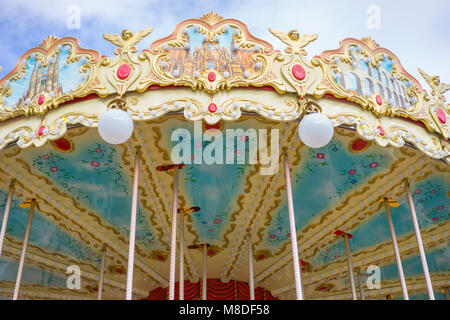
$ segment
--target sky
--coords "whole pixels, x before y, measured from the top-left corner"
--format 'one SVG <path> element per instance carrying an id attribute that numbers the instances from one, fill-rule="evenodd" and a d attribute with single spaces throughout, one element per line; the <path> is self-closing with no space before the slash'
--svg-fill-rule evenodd
<path id="1" fill-rule="evenodd" d="M 285 46 L 268 31 L 269 27 L 287 32 L 295 28 L 302 34 L 318 33 L 318 39 L 307 47 L 309 58 L 325 50 L 338 48 L 340 40 L 348 37 L 359 38 L 370 36 L 381 46 L 390 50 L 399 57 L 405 69 L 420 81 L 423 87 L 429 91 L 428 87 L 417 71 L 418 66 L 430 75 L 438 74 L 444 83 L 450 83 L 450 0 L 430 0 L 426 1 L 408 0 L 309 0 L 235 0 L 225 1 L 203 0 L 146 0 L 130 0 L 126 1 L 106 0 L 0 0 L 0 65 L 3 69 L 0 73 L 0 78 L 4 77 L 15 65 L 22 54 L 29 49 L 36 46 L 50 34 L 58 37 L 71 36 L 78 38 L 82 47 L 98 50 L 102 54 L 113 56 L 114 46 L 102 38 L 103 33 L 119 33 L 126 28 L 136 31 L 152 26 L 155 30 L 137 45 L 140 50 L 149 47 L 150 43 L 172 33 L 177 23 L 190 18 L 198 18 L 211 10 L 226 18 L 238 19 L 246 24 L 252 34 L 271 43 L 277 49 L 282 50 Z M 80 26 L 73 28 L 73 15 L 80 11 Z M 447 101 L 450 101 L 450 94 L 446 93 Z"/>

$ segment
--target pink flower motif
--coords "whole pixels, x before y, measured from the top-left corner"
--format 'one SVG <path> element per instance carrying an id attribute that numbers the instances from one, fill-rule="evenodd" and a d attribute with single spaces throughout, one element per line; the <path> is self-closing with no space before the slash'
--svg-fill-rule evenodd
<path id="1" fill-rule="evenodd" d="M 249 139 L 249 137 L 245 135 L 241 135 L 243 136 L 240 136 L 240 141 L 248 141 Z"/>
<path id="2" fill-rule="evenodd" d="M 434 221 L 436 221 L 440 218 L 438 217 L 433 217 L 432 220 Z"/>
<path id="3" fill-rule="evenodd" d="M 50 156 L 47 154 L 46 154 L 42 156 L 44 157 L 42 158 L 46 159 L 50 159 Z"/>
<path id="4" fill-rule="evenodd" d="M 274 239 L 275 237 L 274 233 L 273 235 L 272 233 L 269 237 L 270 239 Z"/>
<path id="5" fill-rule="evenodd" d="M 445 206 L 441 205 L 437 207 L 437 210 L 441 210 L 445 208 L 443 207 Z"/>
<path id="6" fill-rule="evenodd" d="M 290 237 L 290 233 L 289 234 L 288 232 L 287 237 Z"/>
<path id="7" fill-rule="evenodd" d="M 54 167 L 50 167 L 51 172 L 57 172 L 58 171 L 58 167 L 56 166 L 52 166 Z"/>
<path id="8" fill-rule="evenodd" d="M 97 161 L 91 161 L 91 166 L 98 167 L 99 167 L 100 163 Z"/>
<path id="9" fill-rule="evenodd" d="M 317 159 L 324 159 L 324 153 L 317 153 L 316 156 Z"/>
<path id="10" fill-rule="evenodd" d="M 375 168 L 379 166 L 379 163 L 377 162 L 373 162 L 369 164 L 370 169 L 371 168 Z"/>
<path id="11" fill-rule="evenodd" d="M 202 146 L 202 142 L 200 141 L 198 141 L 194 143 L 194 146 L 197 147 L 201 147 Z"/>
<path id="12" fill-rule="evenodd" d="M 100 148 L 96 148 L 95 150 L 97 153 L 102 152 L 102 149 Z"/>
<path id="13" fill-rule="evenodd" d="M 420 189 L 416 189 L 414 193 L 417 194 L 419 194 L 423 191 Z"/>
<path id="14" fill-rule="evenodd" d="M 430 194 L 435 194 L 436 192 L 436 190 L 434 189 L 430 191 Z"/>
<path id="15" fill-rule="evenodd" d="M 215 219 L 214 222 L 216 224 L 220 224 L 221 223 L 221 219 Z"/>
<path id="16" fill-rule="evenodd" d="M 353 170 L 349 170 L 348 173 L 348 174 L 352 175 L 356 173 L 356 171 L 352 169 Z"/>
<path id="17" fill-rule="evenodd" d="M 241 151 L 237 149 L 233 152 L 236 154 L 239 154 L 240 152 Z"/>
<path id="18" fill-rule="evenodd" d="M 211 233 L 215 232 L 214 231 L 214 229 L 209 229 L 208 231 Z"/>

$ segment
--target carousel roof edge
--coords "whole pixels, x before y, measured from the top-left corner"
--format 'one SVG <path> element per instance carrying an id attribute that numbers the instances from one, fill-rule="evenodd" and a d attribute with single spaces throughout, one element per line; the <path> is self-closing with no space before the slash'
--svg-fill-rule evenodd
<path id="1" fill-rule="evenodd" d="M 252 35 L 245 24 L 235 19 L 226 19 L 211 11 L 198 19 L 190 19 L 180 22 L 169 36 L 152 42 L 148 48 L 139 52 L 135 45 L 153 32 L 153 27 L 132 33 L 128 28 L 120 34 L 103 34 L 104 38 L 118 47 L 111 58 L 93 50 L 82 48 L 75 37 L 57 38 L 51 35 L 39 45 L 23 54 L 12 71 L 0 80 L 0 119 L 3 123 L 0 130 L 0 150 L 15 140 L 20 147 L 43 144 L 42 139 L 55 139 L 66 131 L 66 124 L 78 123 L 95 127 L 99 116 L 88 117 L 80 115 L 70 121 L 57 108 L 72 101 L 69 113 L 76 114 L 84 99 L 96 96 L 115 100 L 107 106 L 119 106 L 132 109 L 130 98 L 157 93 L 152 88 L 170 90 L 175 87 L 188 88 L 177 92 L 186 96 L 182 105 L 173 101 L 133 112 L 136 119 L 150 119 L 164 115 L 169 111 L 182 110 L 188 120 L 204 119 L 209 123 L 240 118 L 241 110 L 255 112 L 266 118 L 282 121 L 296 120 L 304 114 L 311 101 L 330 106 L 322 110 L 339 125 L 351 122 L 363 138 L 374 139 L 381 145 L 410 143 L 434 158 L 448 158 L 450 148 L 448 144 L 450 104 L 446 104 L 444 94 L 450 86 L 440 82 L 439 76 L 431 76 L 418 69 L 432 90 L 426 93 L 419 81 L 407 72 L 393 53 L 367 37 L 360 40 L 351 38 L 343 39 L 337 49 L 324 51 L 308 60 L 306 46 L 317 39 L 317 34 L 304 35 L 295 30 L 286 33 L 269 28 L 272 34 L 286 44 L 285 53 L 274 50 L 271 44 Z M 285 103 L 270 106 L 261 101 L 254 103 L 238 97 L 239 88 L 273 88 L 271 94 L 285 98 Z M 212 98 L 222 92 L 234 97 L 235 101 L 220 105 L 210 100 L 204 105 L 188 101 L 194 90 Z M 56 131 L 48 125 L 53 111 L 64 119 L 58 122 Z M 400 123 L 404 129 L 385 127 L 382 123 Z M 104 106 L 97 111 L 105 111 Z"/>

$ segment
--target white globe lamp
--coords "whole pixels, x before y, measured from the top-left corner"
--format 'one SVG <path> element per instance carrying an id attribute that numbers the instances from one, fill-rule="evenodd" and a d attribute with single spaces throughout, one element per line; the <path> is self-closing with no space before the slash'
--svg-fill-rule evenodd
<path id="1" fill-rule="evenodd" d="M 110 109 L 101 115 L 99 119 L 98 126 L 99 135 L 103 138 L 102 139 L 111 144 L 121 144 L 129 139 L 133 131 L 133 121 L 128 113 L 120 109 Z"/>
<path id="2" fill-rule="evenodd" d="M 306 146 L 313 148 L 320 148 L 328 144 L 331 140 L 333 136 L 333 125 L 330 119 L 326 116 L 320 113 L 310 113 L 305 116 L 301 121 L 298 128 L 298 132 L 301 139 Z"/>

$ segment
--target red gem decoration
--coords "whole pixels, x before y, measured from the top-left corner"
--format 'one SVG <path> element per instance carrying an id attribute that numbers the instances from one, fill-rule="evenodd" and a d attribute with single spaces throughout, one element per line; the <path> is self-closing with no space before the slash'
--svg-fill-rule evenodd
<path id="1" fill-rule="evenodd" d="M 54 144 L 57 148 L 58 149 L 62 151 L 69 151 L 72 149 L 72 145 L 70 141 L 67 139 L 63 137 L 54 141 Z"/>
<path id="2" fill-rule="evenodd" d="M 292 68 L 292 73 L 293 75 L 296 79 L 301 81 L 305 79 L 306 75 L 306 71 L 305 70 L 301 65 L 297 64 L 295 64 Z"/>
<path id="3" fill-rule="evenodd" d="M 38 136 L 44 135 L 43 134 L 43 132 L 45 128 L 45 126 L 41 126 L 38 130 Z"/>
<path id="4" fill-rule="evenodd" d="M 361 151 L 363 150 L 367 147 L 368 143 L 369 142 L 363 139 L 359 138 L 352 143 L 351 147 L 353 151 Z"/>
<path id="5" fill-rule="evenodd" d="M 345 232 L 341 230 L 338 230 L 333 233 L 338 236 L 344 236 L 342 235 L 347 234 L 349 239 L 353 238 L 353 235 Z"/>
<path id="6" fill-rule="evenodd" d="M 383 102 L 381 97 L 378 95 L 376 97 L 376 101 L 378 105 L 382 105 L 382 101 Z"/>
<path id="7" fill-rule="evenodd" d="M 384 129 L 380 126 L 378 126 L 377 129 L 378 129 L 380 133 L 378 133 L 382 136 L 386 135 L 385 134 L 385 133 Z"/>
<path id="8" fill-rule="evenodd" d="M 441 123 L 445 124 L 447 119 L 446 115 L 442 109 L 437 107 L 436 112 L 438 118 Z"/>
<path id="9" fill-rule="evenodd" d="M 130 74 L 131 73 L 131 69 L 130 65 L 126 64 L 121 64 L 117 70 L 117 77 L 122 80 L 127 78 Z"/>
<path id="10" fill-rule="evenodd" d="M 214 72 L 210 72 L 208 75 L 208 80 L 211 82 L 215 81 L 216 77 L 215 73 Z"/>
<path id="11" fill-rule="evenodd" d="M 212 113 L 216 112 L 217 111 L 217 107 L 216 104 L 212 103 L 208 106 L 208 111 Z"/>
<path id="12" fill-rule="evenodd" d="M 41 105 L 43 104 L 45 100 L 45 96 L 44 95 L 40 95 L 42 96 L 39 96 L 38 100 L 38 104 Z"/>

